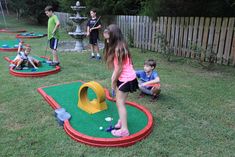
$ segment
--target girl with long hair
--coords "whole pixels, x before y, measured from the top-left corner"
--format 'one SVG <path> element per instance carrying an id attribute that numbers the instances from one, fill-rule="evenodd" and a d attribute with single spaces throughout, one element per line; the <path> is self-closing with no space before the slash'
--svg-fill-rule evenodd
<path id="1" fill-rule="evenodd" d="M 127 100 L 128 94 L 130 91 L 132 93 L 138 89 L 138 83 L 133 65 L 132 58 L 126 42 L 120 29 L 117 25 L 113 24 L 111 24 L 104 30 L 103 35 L 105 39 L 104 58 L 105 63 L 106 62 L 107 66 L 109 69 L 113 69 L 113 73 L 111 79 L 111 86 L 112 90 L 115 90 L 116 96 L 116 103 L 118 111 L 119 117 L 119 119 L 115 127 L 118 130 L 113 130 L 111 131 L 112 135 L 120 137 L 128 136 L 130 134 L 128 129 L 127 116 L 127 111 L 125 105 L 125 101 Z"/>

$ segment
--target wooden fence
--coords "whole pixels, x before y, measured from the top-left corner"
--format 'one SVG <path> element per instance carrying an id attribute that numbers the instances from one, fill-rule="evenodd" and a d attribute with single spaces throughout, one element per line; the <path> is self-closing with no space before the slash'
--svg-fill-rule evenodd
<path id="1" fill-rule="evenodd" d="M 186 57 L 192 57 L 193 59 L 195 53 L 192 50 L 192 45 L 196 45 L 201 48 L 205 50 L 210 48 L 216 55 L 216 59 L 217 63 L 228 65 L 235 65 L 235 34 L 234 30 L 235 24 L 235 18 L 231 18 L 223 17 L 225 18 L 207 17 L 159 17 L 158 20 L 154 21 L 150 18 L 146 16 L 116 16 L 116 22 L 119 26 L 127 38 L 133 38 L 134 46 L 138 48 L 143 48 L 147 50 L 156 51 L 161 51 L 160 38 L 156 38 L 158 34 L 163 34 L 171 50 L 173 50 L 175 55 Z M 205 55 L 201 55 L 201 59 L 205 59 Z"/>
<path id="2" fill-rule="evenodd" d="M 216 55 L 216 62 L 220 64 L 231 65 L 235 65 L 235 19 L 234 17 L 227 18 L 227 17 L 220 18 L 212 17 L 159 17 L 155 22 L 150 18 L 146 16 L 117 16 L 108 21 L 110 23 L 103 23 L 103 18 L 102 21 L 103 28 L 112 22 L 117 24 L 121 29 L 127 40 L 132 40 L 135 47 L 147 50 L 160 52 L 162 48 L 161 39 L 157 37 L 159 34 L 163 35 L 167 42 L 169 48 L 173 51 L 175 55 L 185 57 L 189 57 L 194 58 L 196 53 L 190 48 L 192 44 L 205 50 L 211 49 Z M 206 60 L 205 54 L 203 54 L 200 56 L 202 60 Z M 64 15 L 68 21 L 69 15 Z"/>

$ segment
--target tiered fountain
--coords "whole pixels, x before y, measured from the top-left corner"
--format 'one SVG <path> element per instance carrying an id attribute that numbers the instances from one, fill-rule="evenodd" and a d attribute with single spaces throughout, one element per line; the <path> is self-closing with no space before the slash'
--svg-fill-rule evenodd
<path id="1" fill-rule="evenodd" d="M 76 23 L 76 28 L 75 32 L 69 32 L 68 34 L 72 37 L 76 39 L 76 41 L 61 41 L 59 44 L 58 50 L 64 52 L 68 51 L 73 52 L 82 52 L 84 49 L 83 39 L 86 35 L 86 32 L 83 32 L 81 29 L 81 24 L 88 18 L 86 17 L 81 17 L 80 14 L 81 9 L 85 9 L 87 7 L 83 6 L 80 6 L 80 2 L 78 1 L 77 1 L 75 6 L 71 6 L 72 9 L 77 12 L 76 16 L 72 17 L 69 17 L 69 19 Z"/>
<path id="2" fill-rule="evenodd" d="M 69 17 L 69 19 L 76 23 L 76 28 L 75 32 L 69 32 L 68 34 L 72 37 L 76 39 L 76 41 L 61 41 L 59 42 L 58 51 L 65 52 L 84 52 L 82 51 L 86 49 L 84 47 L 84 43 L 83 40 L 85 36 L 86 38 L 86 32 L 82 31 L 81 28 L 81 24 L 88 18 L 86 17 L 81 17 L 80 14 L 81 10 L 87 8 L 84 6 L 80 6 L 80 2 L 78 1 L 77 1 L 75 6 L 71 6 L 72 9 L 77 12 L 75 17 Z M 104 48 L 104 44 L 100 42 L 99 43 L 99 49 L 103 49 Z M 87 48 L 88 47 L 88 43 L 85 43 L 85 47 Z"/>
<path id="3" fill-rule="evenodd" d="M 69 32 L 68 34 L 74 38 L 77 39 L 75 45 L 74 49 L 69 49 L 69 51 L 75 51 L 82 52 L 84 49 L 83 39 L 86 35 L 86 32 L 84 32 L 81 30 L 81 26 L 80 25 L 88 18 L 86 17 L 81 17 L 80 14 L 81 9 L 85 9 L 85 6 L 80 6 L 80 2 L 78 0 L 76 3 L 76 6 L 71 6 L 72 9 L 77 12 L 75 17 L 71 17 L 68 19 L 70 19 L 74 22 L 76 23 L 76 28 L 75 32 Z"/>

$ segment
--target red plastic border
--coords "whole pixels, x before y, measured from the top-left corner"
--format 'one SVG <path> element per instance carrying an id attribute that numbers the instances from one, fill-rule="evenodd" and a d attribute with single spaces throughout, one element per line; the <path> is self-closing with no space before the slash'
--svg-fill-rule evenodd
<path id="1" fill-rule="evenodd" d="M 153 119 L 152 115 L 149 110 L 148 110 L 144 107 L 134 102 L 127 101 L 126 104 L 130 105 L 137 108 L 146 114 L 148 121 L 147 125 L 140 131 L 136 133 L 126 137 L 118 138 L 99 138 L 88 136 L 77 131 L 78 130 L 73 129 L 68 120 L 67 119 L 64 123 L 64 129 L 69 136 L 74 140 L 88 145 L 99 147 L 125 147 L 130 146 L 141 140 L 145 138 L 152 132 L 153 126 Z M 60 107 L 60 106 L 52 97 L 48 95 L 44 92 L 43 88 L 47 88 L 45 87 L 41 87 L 37 89 L 37 90 L 49 104 L 53 109 L 61 108 Z M 116 101 L 110 95 L 108 90 L 106 89 L 105 88 L 106 98 L 111 101 Z M 53 85 L 51 86 L 55 86 L 57 85 Z M 82 82 L 84 81 L 79 81 Z"/>
<path id="2" fill-rule="evenodd" d="M 55 69 L 43 72 L 22 72 L 14 71 L 14 69 L 12 67 L 8 70 L 10 70 L 9 73 L 14 76 L 21 77 L 41 77 L 57 73 L 60 71 L 60 66 L 56 66 Z M 7 57 L 4 57 L 4 59 L 10 63 L 11 60 Z M 46 58 L 48 57 L 42 56 L 42 58 Z"/>
<path id="3" fill-rule="evenodd" d="M 0 29 L 0 32 L 5 33 L 22 33 L 27 31 L 22 29 L 23 30 L 14 30 L 4 29 Z"/>
<path id="4" fill-rule="evenodd" d="M 1 48 L 0 46 L 0 51 L 9 52 L 15 52 L 19 49 L 17 48 Z"/>
<path id="5" fill-rule="evenodd" d="M 47 36 L 47 34 L 43 34 L 43 36 L 24 36 L 20 34 L 18 34 L 17 33 L 16 38 L 20 38 L 24 39 L 22 38 L 27 39 L 40 38 Z"/>

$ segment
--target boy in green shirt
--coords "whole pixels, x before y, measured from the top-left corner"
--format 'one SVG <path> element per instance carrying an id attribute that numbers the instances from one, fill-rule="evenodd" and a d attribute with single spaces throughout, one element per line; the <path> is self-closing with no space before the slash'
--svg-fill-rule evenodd
<path id="1" fill-rule="evenodd" d="M 44 10 L 46 15 L 49 17 L 48 22 L 48 38 L 50 45 L 50 47 L 52 51 L 53 59 L 52 63 L 49 64 L 52 66 L 58 65 L 60 64 L 58 56 L 57 51 L 58 42 L 60 37 L 59 34 L 59 29 L 58 31 L 60 24 L 60 23 L 57 16 L 55 15 L 54 15 L 53 11 L 53 7 L 51 6 L 47 6 Z"/>

